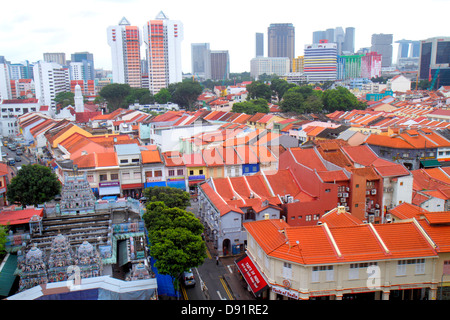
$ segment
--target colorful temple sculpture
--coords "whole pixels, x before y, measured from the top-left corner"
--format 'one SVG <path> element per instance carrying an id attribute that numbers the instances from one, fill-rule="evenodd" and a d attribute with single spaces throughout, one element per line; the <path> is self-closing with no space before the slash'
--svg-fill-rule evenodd
<path id="1" fill-rule="evenodd" d="M 19 291 L 31 288 L 38 285 L 48 283 L 47 268 L 44 253 L 40 249 L 33 245 L 29 251 L 24 255 L 20 249 L 18 252 L 18 269 L 20 277 L 19 286 Z"/>
<path id="2" fill-rule="evenodd" d="M 65 181 L 62 190 L 61 196 L 60 209 L 61 215 L 71 215 L 87 213 L 93 213 L 95 210 L 95 203 L 96 199 L 94 194 L 87 180 L 86 173 L 83 174 L 85 175 L 65 176 Z"/>

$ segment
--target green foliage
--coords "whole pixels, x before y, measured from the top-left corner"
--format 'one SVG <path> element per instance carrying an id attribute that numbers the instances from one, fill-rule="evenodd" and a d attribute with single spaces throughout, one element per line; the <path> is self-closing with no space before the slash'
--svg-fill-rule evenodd
<path id="1" fill-rule="evenodd" d="M 259 98 L 259 99 L 241 102 L 233 104 L 232 112 L 243 113 L 252 115 L 256 113 L 269 113 L 270 109 L 268 105 L 268 103 L 265 99 Z"/>
<path id="2" fill-rule="evenodd" d="M 273 79 L 271 82 L 270 87 L 274 94 L 275 95 L 277 96 L 279 101 L 283 98 L 284 94 L 291 88 L 297 87 L 297 85 L 293 83 L 290 83 L 283 79 Z"/>
<path id="3" fill-rule="evenodd" d="M 204 91 L 199 82 L 195 81 L 187 80 L 189 81 L 185 81 L 169 85 L 168 90 L 171 95 L 171 101 L 177 104 L 181 107 L 183 107 L 189 110 L 193 108 L 196 101 L 199 95 Z"/>
<path id="4" fill-rule="evenodd" d="M 130 88 L 130 93 L 126 96 L 125 100 L 128 106 L 137 102 L 142 105 L 146 104 L 150 104 L 155 102 L 155 99 L 148 89 L 142 88 Z"/>
<path id="5" fill-rule="evenodd" d="M 36 205 L 41 204 L 54 198 L 54 196 L 61 192 L 61 185 L 56 175 L 52 172 L 50 168 L 35 164 L 33 165 L 23 165 L 21 170 L 19 170 L 16 176 L 12 178 L 7 190 L 7 200 L 12 203 L 17 202 L 24 206 L 27 205 Z"/>
<path id="6" fill-rule="evenodd" d="M 322 111 L 322 107 L 323 103 L 321 97 L 321 91 L 316 90 L 315 91 L 311 85 L 306 85 L 302 86 L 297 86 L 289 88 L 285 94 L 283 95 L 283 99 L 280 105 L 282 112 L 293 112 L 301 114 L 308 113 L 318 113 Z"/>
<path id="7" fill-rule="evenodd" d="M 126 98 L 131 93 L 131 87 L 127 84 L 112 83 L 107 85 L 103 87 L 99 93 L 99 95 L 107 101 L 107 105 L 110 112 L 122 107 L 128 107 Z"/>
<path id="8" fill-rule="evenodd" d="M 55 103 L 61 107 L 64 108 L 70 105 L 74 106 L 74 93 L 70 92 L 61 92 L 57 94 L 54 99 Z"/>
<path id="9" fill-rule="evenodd" d="M 338 87 L 335 89 L 326 90 L 323 94 L 322 100 L 324 105 L 324 109 L 325 109 L 329 112 L 333 112 L 339 110 L 345 111 L 355 109 L 362 109 L 363 105 L 359 102 L 355 95 L 354 95 L 347 89 L 343 87 Z"/>
<path id="10" fill-rule="evenodd" d="M 165 187 L 152 187 L 144 189 L 144 195 L 148 200 L 150 202 L 156 202 L 160 201 L 164 202 L 164 204 L 170 208 L 176 207 L 185 210 L 190 204 L 190 197 L 188 192 L 182 190 L 177 188 Z"/>
<path id="11" fill-rule="evenodd" d="M 0 255 L 5 253 L 5 245 L 7 241 L 8 230 L 7 226 L 4 226 L 0 225 Z"/>
<path id="12" fill-rule="evenodd" d="M 261 81 L 253 81 L 251 84 L 247 85 L 248 96 L 248 100 L 261 98 L 266 100 L 267 101 L 271 101 L 272 93 L 270 86 Z"/>
<path id="13" fill-rule="evenodd" d="M 171 99 L 172 98 L 170 93 L 168 89 L 164 88 L 162 88 L 159 92 L 154 95 L 155 101 L 159 104 L 167 104 Z"/>

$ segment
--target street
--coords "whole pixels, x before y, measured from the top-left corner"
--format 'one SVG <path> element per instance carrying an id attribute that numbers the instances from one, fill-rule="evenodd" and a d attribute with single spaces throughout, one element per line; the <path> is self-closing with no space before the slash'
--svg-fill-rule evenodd
<path id="1" fill-rule="evenodd" d="M 183 298 L 187 300 L 254 300 L 254 296 L 244 288 L 245 283 L 240 280 L 240 275 L 233 261 L 238 257 L 221 257 L 217 263 L 215 250 L 211 242 L 206 238 L 207 253 L 207 257 L 202 265 L 192 270 L 196 281 L 196 286 L 188 288 L 182 288 Z M 197 216 L 198 211 L 197 202 L 191 201 L 191 206 L 186 209 L 192 212 Z M 230 285 L 232 282 L 233 286 Z"/>

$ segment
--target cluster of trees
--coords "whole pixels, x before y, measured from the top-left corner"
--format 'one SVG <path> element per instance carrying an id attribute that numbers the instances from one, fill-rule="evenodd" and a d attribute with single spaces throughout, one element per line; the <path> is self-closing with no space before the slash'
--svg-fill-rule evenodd
<path id="1" fill-rule="evenodd" d="M 174 286 L 180 275 L 191 268 L 201 265 L 206 257 L 206 246 L 203 240 L 202 236 L 204 228 L 202 224 L 195 216 L 192 212 L 186 210 L 190 203 L 190 198 L 188 193 L 180 189 L 168 187 L 153 187 L 144 189 L 144 195 L 148 200 L 146 208 L 146 212 L 143 216 L 148 233 L 150 245 L 150 254 L 155 260 L 155 265 L 159 273 L 171 276 Z"/>
<path id="2" fill-rule="evenodd" d="M 358 100 L 349 90 L 343 87 L 338 87 L 330 89 L 330 83 L 324 83 L 322 88 L 318 89 L 314 86 L 305 84 L 301 85 L 290 83 L 283 79 L 273 78 L 269 84 L 262 81 L 255 81 L 250 85 L 247 86 L 249 100 L 264 99 L 269 102 L 273 99 L 278 100 L 281 110 L 287 113 L 291 112 L 300 114 L 307 113 L 311 113 L 332 112 L 338 110 L 364 109 L 366 105 Z"/>
<path id="3" fill-rule="evenodd" d="M 99 95 L 107 104 L 109 111 L 111 112 L 119 108 L 128 108 L 128 106 L 137 102 L 140 104 L 151 104 L 156 103 L 161 104 L 165 104 L 169 102 L 175 103 L 184 108 L 188 109 L 192 109 L 199 95 L 202 93 L 203 89 L 199 82 L 188 79 L 182 82 L 171 84 L 166 88 L 164 88 L 154 95 L 147 89 L 143 88 L 133 88 L 126 84 L 121 84 L 115 83 L 107 85 L 100 90 Z"/>

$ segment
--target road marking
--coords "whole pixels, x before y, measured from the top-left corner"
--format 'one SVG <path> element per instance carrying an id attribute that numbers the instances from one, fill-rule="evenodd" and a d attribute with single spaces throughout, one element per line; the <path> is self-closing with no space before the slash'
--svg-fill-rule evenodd
<path id="1" fill-rule="evenodd" d="M 233 273 L 232 267 L 234 266 L 232 265 L 227 265 L 227 267 L 230 273 Z"/>
<path id="2" fill-rule="evenodd" d="M 222 297 L 219 291 L 217 291 L 218 297 L 219 295 L 220 300 L 227 300 L 227 299 Z"/>
<path id="3" fill-rule="evenodd" d="M 182 296 L 183 294 L 184 300 L 188 300 L 188 297 L 185 289 L 184 286 L 181 286 Z"/>
<path id="4" fill-rule="evenodd" d="M 206 253 L 208 258 L 211 259 L 212 259 L 212 257 L 207 247 Z"/>
<path id="5" fill-rule="evenodd" d="M 219 278 L 230 300 L 234 300 L 234 299 L 231 293 L 228 288 L 228 287 L 225 282 L 223 278 L 221 277 Z"/>

